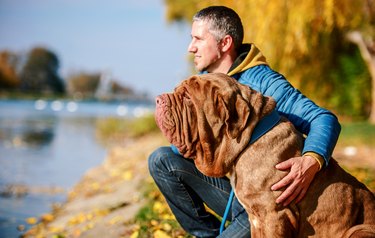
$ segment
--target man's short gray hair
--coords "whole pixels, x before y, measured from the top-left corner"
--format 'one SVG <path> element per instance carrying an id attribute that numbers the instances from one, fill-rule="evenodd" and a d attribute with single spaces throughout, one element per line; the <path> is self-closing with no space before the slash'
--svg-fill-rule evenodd
<path id="1" fill-rule="evenodd" d="M 211 6 L 201 10 L 194 15 L 193 21 L 206 21 L 209 25 L 209 31 L 213 34 L 217 41 L 219 41 L 223 39 L 225 35 L 229 35 L 232 37 L 236 50 L 238 50 L 242 44 L 243 39 L 244 35 L 243 26 L 240 18 L 237 13 L 233 10 L 227 7 L 223 6 Z"/>

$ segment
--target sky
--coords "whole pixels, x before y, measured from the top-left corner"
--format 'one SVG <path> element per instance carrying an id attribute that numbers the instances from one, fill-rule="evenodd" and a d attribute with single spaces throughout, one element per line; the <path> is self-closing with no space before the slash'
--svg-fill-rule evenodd
<path id="1" fill-rule="evenodd" d="M 187 48 L 190 41 L 190 24 L 167 23 L 165 16 L 165 6 L 163 0 L 26 0 L 0 0 L 0 50 L 8 50 L 18 53 L 26 53 L 35 47 L 42 46 L 54 52 L 60 60 L 60 76 L 66 78 L 74 73 L 85 72 L 90 73 L 107 72 L 119 83 L 141 93 L 147 93 L 152 97 L 164 92 L 172 91 L 179 82 L 190 75 Z"/>

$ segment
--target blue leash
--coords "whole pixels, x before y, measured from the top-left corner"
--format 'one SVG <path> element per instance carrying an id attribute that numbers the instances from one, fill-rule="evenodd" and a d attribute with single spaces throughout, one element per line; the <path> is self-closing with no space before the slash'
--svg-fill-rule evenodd
<path id="1" fill-rule="evenodd" d="M 225 224 L 227 219 L 228 214 L 230 210 L 234 195 L 234 190 L 232 189 L 230 193 L 230 194 L 226 207 L 224 214 L 222 218 L 220 229 L 220 235 L 224 230 L 225 228 Z"/>
<path id="2" fill-rule="evenodd" d="M 249 144 L 253 143 L 263 135 L 266 133 L 276 125 L 280 120 L 280 115 L 274 110 L 268 115 L 263 118 L 257 125 L 254 129 Z M 224 214 L 222 218 L 220 229 L 220 234 L 224 231 L 225 227 L 226 220 L 233 200 L 234 195 L 234 191 L 232 187 L 229 199 L 228 200 Z"/>

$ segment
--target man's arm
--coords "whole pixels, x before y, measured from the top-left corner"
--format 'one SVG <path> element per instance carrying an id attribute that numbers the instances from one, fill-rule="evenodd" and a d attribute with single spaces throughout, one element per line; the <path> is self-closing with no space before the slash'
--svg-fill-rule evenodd
<path id="1" fill-rule="evenodd" d="M 279 113 L 288 118 L 301 133 L 307 135 L 303 150 L 303 156 L 292 158 L 276 166 L 277 169 L 284 170 L 290 169 L 290 173 L 280 181 L 272 186 L 271 190 L 277 190 L 286 187 L 285 191 L 280 195 L 276 202 L 286 205 L 294 200 L 297 202 L 301 200 L 305 194 L 316 173 L 320 170 L 320 163 L 324 160 L 324 164 L 327 165 L 337 141 L 341 128 L 336 116 L 327 110 L 319 107 L 313 102 L 296 89 L 280 74 L 272 70 L 267 66 L 262 65 L 250 69 L 239 78 L 239 82 L 246 84 L 265 95 L 273 97 L 277 103 L 277 109 Z"/>
<path id="2" fill-rule="evenodd" d="M 324 109 L 319 107 L 309 99 L 303 95 L 297 90 L 292 87 L 289 83 L 280 79 L 282 82 L 274 82 L 275 86 L 273 95 L 278 97 L 277 103 L 280 111 L 285 116 L 292 122 L 299 131 L 307 135 L 302 153 L 303 157 L 295 157 L 277 165 L 276 168 L 282 170 L 290 169 L 290 173 L 280 181 L 271 187 L 272 190 L 277 190 L 286 187 L 285 191 L 277 198 L 276 202 L 281 203 L 286 206 L 293 201 L 298 202 L 303 198 L 307 191 L 316 174 L 320 169 L 322 165 L 322 158 L 327 166 L 337 141 L 341 128 L 336 116 Z"/>

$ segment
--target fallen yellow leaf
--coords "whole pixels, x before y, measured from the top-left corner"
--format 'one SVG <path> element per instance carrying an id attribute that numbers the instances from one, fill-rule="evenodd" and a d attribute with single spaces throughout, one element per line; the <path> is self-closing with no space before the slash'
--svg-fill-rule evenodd
<path id="1" fill-rule="evenodd" d="M 113 225 L 117 223 L 122 221 L 123 219 L 123 217 L 121 216 L 116 216 L 112 218 L 111 218 L 109 222 L 107 222 L 111 225 Z"/>
<path id="2" fill-rule="evenodd" d="M 154 220 L 151 220 L 150 222 L 152 226 L 157 226 L 159 224 L 158 221 Z"/>
<path id="3" fill-rule="evenodd" d="M 172 230 L 172 226 L 168 223 L 164 223 L 163 226 L 163 230 L 167 231 L 171 231 Z"/>
<path id="4" fill-rule="evenodd" d="M 52 226 L 48 228 L 48 231 L 52 233 L 59 233 L 63 231 L 64 230 L 63 227 L 60 227 Z"/>
<path id="5" fill-rule="evenodd" d="M 162 214 L 161 216 L 162 220 L 176 220 L 174 216 L 175 215 L 169 214 Z"/>
<path id="6" fill-rule="evenodd" d="M 129 238 L 138 238 L 139 234 L 139 231 L 134 231 L 130 236 Z"/>
<path id="7" fill-rule="evenodd" d="M 79 237 L 82 233 L 81 230 L 77 229 L 76 228 L 73 232 L 73 236 L 75 237 Z"/>
<path id="8" fill-rule="evenodd" d="M 98 190 L 100 188 L 100 184 L 96 182 L 94 182 L 91 184 L 91 188 L 94 190 Z"/>
<path id="9" fill-rule="evenodd" d="M 170 238 L 172 237 L 168 235 L 168 234 L 161 230 L 157 230 L 154 232 L 154 236 L 152 237 L 157 238 Z"/>
<path id="10" fill-rule="evenodd" d="M 122 176 L 123 179 L 127 181 L 127 180 L 131 180 L 133 178 L 133 174 L 132 171 L 125 171 Z"/>
<path id="11" fill-rule="evenodd" d="M 35 217 L 30 217 L 26 219 L 26 222 L 31 225 L 33 225 L 37 223 L 38 219 Z"/>
<path id="12" fill-rule="evenodd" d="M 54 216 L 52 214 L 46 213 L 47 214 L 43 214 L 41 217 L 41 220 L 44 222 L 50 222 L 54 220 Z"/>
<path id="13" fill-rule="evenodd" d="M 163 204 L 161 202 L 157 201 L 156 201 L 153 206 L 153 210 L 158 213 L 162 213 L 163 209 Z"/>

